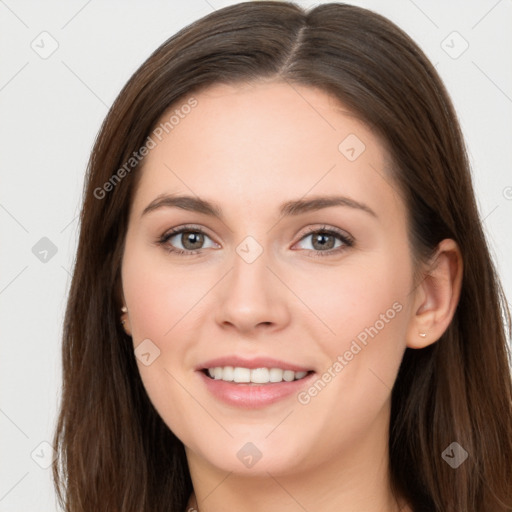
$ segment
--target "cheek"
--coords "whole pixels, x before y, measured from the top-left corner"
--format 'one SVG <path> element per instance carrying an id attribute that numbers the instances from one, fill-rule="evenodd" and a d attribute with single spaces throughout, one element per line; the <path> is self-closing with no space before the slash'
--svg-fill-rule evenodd
<path id="1" fill-rule="evenodd" d="M 140 375 L 148 396 L 155 408 L 171 430 L 183 437 L 186 431 L 180 415 L 175 412 L 189 410 L 195 406 L 186 390 L 191 388 L 190 380 L 192 372 L 183 370 L 190 367 L 190 341 L 195 339 L 192 333 L 196 332 L 198 323 L 197 316 L 202 314 L 202 304 L 197 302 L 213 284 L 208 285 L 208 277 L 205 272 L 189 273 L 166 261 L 164 250 L 162 257 L 155 257 L 155 250 L 149 251 L 127 243 L 126 255 L 122 269 L 123 291 L 129 310 L 133 344 L 136 353 L 150 353 L 149 358 L 137 357 L 137 364 Z M 194 414 L 201 415 L 201 410 L 196 410 Z"/>
<path id="2" fill-rule="evenodd" d="M 361 260 L 351 265 L 337 269 L 324 280 L 325 286 L 316 288 L 316 292 L 310 295 L 308 305 L 323 322 L 305 323 L 305 329 L 309 329 L 309 338 L 317 340 L 327 358 L 325 370 L 331 373 L 325 377 L 329 390 L 324 397 L 336 409 L 341 404 L 348 409 L 358 404 L 358 400 L 368 400 L 367 404 L 370 409 L 372 397 L 376 400 L 374 406 L 378 407 L 387 397 L 393 385 L 405 348 L 405 338 L 408 321 L 407 308 L 411 269 L 405 252 L 403 257 L 391 251 L 367 263 Z M 352 405 L 344 402 L 353 400 Z M 324 325 L 329 329 L 326 335 Z"/>
<path id="3" fill-rule="evenodd" d="M 130 310 L 130 321 L 135 344 L 146 338 L 164 341 L 172 336 L 173 332 L 204 291 L 204 285 L 200 285 L 202 277 L 194 274 L 192 279 L 189 273 L 181 271 L 179 267 L 168 264 L 165 260 L 165 255 L 164 251 L 155 258 L 155 249 L 149 250 L 140 250 L 136 246 L 126 251 L 129 255 L 123 263 L 123 291 Z"/>
<path id="4" fill-rule="evenodd" d="M 200 411 L 190 411 L 194 404 L 185 390 L 190 388 L 189 383 L 185 382 L 179 370 L 187 354 L 186 336 L 183 336 L 183 329 L 189 319 L 187 315 L 197 298 L 197 293 L 187 285 L 183 277 L 176 269 L 150 261 L 144 253 L 133 248 L 123 264 L 123 289 L 126 301 L 129 306 L 132 336 L 138 370 L 148 397 L 162 419 L 172 431 L 182 439 L 187 437 L 187 425 L 177 411 L 188 411 L 192 414 L 201 415 Z"/>
<path id="5" fill-rule="evenodd" d="M 409 290 L 409 271 L 406 261 L 383 256 L 384 257 L 340 266 L 331 270 L 326 274 L 322 271 L 321 279 L 309 279 L 307 295 L 304 287 L 302 294 L 308 298 L 307 304 L 329 331 L 331 335 L 325 339 L 330 341 L 331 348 L 336 352 L 342 348 L 346 342 L 359 337 L 363 342 L 368 329 L 374 333 L 373 326 L 380 332 L 391 331 L 390 326 L 394 323 L 394 330 L 402 321 L 398 310 L 402 310 Z M 297 288 L 304 278 L 299 276 L 297 282 Z M 318 327 L 318 320 L 314 325 Z"/>
<path id="6" fill-rule="evenodd" d="M 319 425 L 319 429 L 324 430 L 323 439 L 337 439 L 340 446 L 349 445 L 370 429 L 376 418 L 389 402 L 391 392 L 405 348 L 405 336 L 407 321 L 406 301 L 408 290 L 408 270 L 406 262 L 384 257 L 367 266 L 353 266 L 334 273 L 323 288 L 323 294 L 318 291 L 310 296 L 311 300 L 308 304 L 332 331 L 320 336 L 325 330 L 321 321 L 314 322 L 315 328 L 311 330 L 311 322 L 303 324 L 309 331 L 309 338 L 314 339 L 326 357 L 325 367 L 313 384 L 297 397 L 301 411 Z M 327 452 L 333 447 L 319 444 L 319 448 Z M 326 413 L 332 421 L 325 421 Z"/>

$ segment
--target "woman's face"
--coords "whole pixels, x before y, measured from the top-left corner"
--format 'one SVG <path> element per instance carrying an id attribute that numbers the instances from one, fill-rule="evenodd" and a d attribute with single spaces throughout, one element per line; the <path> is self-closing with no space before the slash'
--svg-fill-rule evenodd
<path id="1" fill-rule="evenodd" d="M 185 444 L 189 457 L 229 472 L 287 474 L 329 463 L 379 457 L 387 445 L 391 390 L 406 346 L 408 328 L 414 311 L 413 272 L 407 237 L 405 207 L 386 168 L 386 154 L 377 137 L 327 94 L 308 87 L 275 82 L 240 86 L 216 85 L 196 95 L 194 108 L 173 107 L 182 113 L 153 139 L 131 209 L 122 267 L 123 292 L 128 312 L 125 328 L 132 336 L 141 378 L 149 397 L 165 423 Z"/>

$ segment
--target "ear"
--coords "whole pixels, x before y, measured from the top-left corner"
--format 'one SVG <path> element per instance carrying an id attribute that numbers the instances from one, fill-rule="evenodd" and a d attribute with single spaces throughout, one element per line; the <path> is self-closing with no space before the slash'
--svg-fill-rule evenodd
<path id="1" fill-rule="evenodd" d="M 453 317 L 459 300 L 463 273 L 463 262 L 459 247 L 453 239 L 445 239 L 439 244 L 430 264 L 426 270 L 424 279 L 415 291 L 413 315 L 407 331 L 407 347 L 416 349 L 423 348 L 437 341 L 447 329 Z"/>

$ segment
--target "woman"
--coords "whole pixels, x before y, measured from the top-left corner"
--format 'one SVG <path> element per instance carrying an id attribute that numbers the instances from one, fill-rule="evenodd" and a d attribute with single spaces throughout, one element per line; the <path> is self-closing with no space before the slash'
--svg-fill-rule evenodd
<path id="1" fill-rule="evenodd" d="M 81 220 L 79 245 L 65 322 L 63 353 L 64 389 L 54 444 L 60 455 L 53 468 L 59 498 L 65 510 L 146 511 L 291 510 L 352 511 L 512 511 L 512 395 L 504 318 L 511 319 L 482 231 L 462 137 L 451 102 L 434 68 L 411 39 L 384 17 L 358 7 L 325 3 L 307 12 L 290 2 L 248 2 L 221 9 L 186 27 L 156 50 L 124 87 L 105 120 L 91 156 Z"/>

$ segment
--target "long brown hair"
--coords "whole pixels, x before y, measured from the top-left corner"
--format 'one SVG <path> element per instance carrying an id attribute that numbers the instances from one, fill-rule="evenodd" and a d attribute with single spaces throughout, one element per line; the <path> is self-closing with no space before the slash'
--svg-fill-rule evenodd
<path id="1" fill-rule="evenodd" d="M 393 390 L 389 439 L 391 476 L 394 489 L 408 501 L 415 511 L 499 512 L 512 511 L 512 389 L 507 339 L 510 335 L 510 314 L 488 249 L 476 205 L 468 161 L 459 125 L 451 101 L 436 71 L 419 48 L 402 30 L 380 15 L 358 7 L 335 3 L 320 5 L 308 11 L 290 2 L 247 2 L 223 8 L 187 26 L 160 46 L 133 75 L 108 112 L 93 148 L 86 178 L 78 249 L 65 318 L 63 338 L 63 394 L 53 444 L 59 455 L 52 468 L 58 499 L 66 512 L 183 511 L 192 488 L 184 447 L 155 411 L 140 380 L 131 340 L 120 327 L 120 269 L 129 211 L 140 171 L 140 161 L 126 165 L 147 139 L 164 112 L 211 84 L 277 80 L 319 88 L 336 97 L 380 136 L 392 159 L 392 175 L 407 205 L 410 245 L 417 262 L 426 261 L 443 238 L 453 238 L 459 245 L 464 263 L 462 291 L 454 318 L 441 340 L 422 350 L 406 350 Z M 469 453 L 466 461 L 454 470 L 441 455 L 452 442 L 457 442 Z"/>

